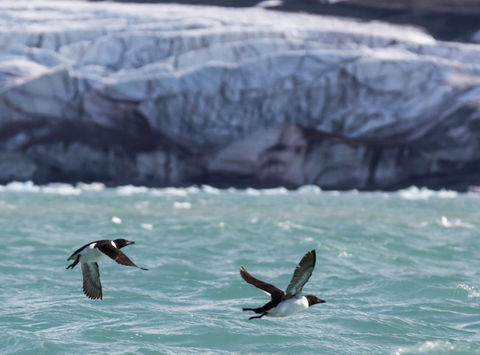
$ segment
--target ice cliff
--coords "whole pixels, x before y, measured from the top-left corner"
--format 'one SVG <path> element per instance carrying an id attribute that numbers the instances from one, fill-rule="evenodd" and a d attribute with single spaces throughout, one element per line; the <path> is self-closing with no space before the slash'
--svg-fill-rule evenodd
<path id="1" fill-rule="evenodd" d="M 434 186 L 464 186 L 480 182 L 480 45 L 440 42 L 416 28 L 311 15 L 281 13 L 256 7 L 239 9 L 200 6 L 5 0 L 0 2 L 0 182 L 15 180 L 32 180 L 39 183 L 55 181 L 100 181 L 113 184 L 178 185 L 197 183 L 243 186 L 260 186 L 316 184 L 325 188 L 389 189 L 411 184 Z"/>

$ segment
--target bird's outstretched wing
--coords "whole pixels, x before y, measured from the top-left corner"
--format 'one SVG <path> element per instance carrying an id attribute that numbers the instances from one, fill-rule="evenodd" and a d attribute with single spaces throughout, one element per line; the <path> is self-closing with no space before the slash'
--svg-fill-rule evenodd
<path id="1" fill-rule="evenodd" d="M 149 269 L 139 267 L 134 263 L 120 250 L 112 245 L 110 241 L 107 241 L 103 242 L 98 242 L 96 246 L 100 251 L 118 263 L 122 265 L 130 266 L 139 268 L 143 270 L 147 270 Z"/>
<path id="2" fill-rule="evenodd" d="M 284 293 L 284 292 L 273 285 L 262 281 L 255 278 L 247 272 L 243 265 L 242 267 L 241 265 L 240 274 L 245 281 L 250 284 L 264 291 L 270 295 L 273 301 L 273 299 L 275 299 L 283 297 Z"/>
<path id="3" fill-rule="evenodd" d="M 285 298 L 290 298 L 302 292 L 302 289 L 309 279 L 314 269 L 316 261 L 316 253 L 314 249 L 306 253 L 295 270 L 291 280 L 286 290 L 285 294 Z"/>
<path id="4" fill-rule="evenodd" d="M 98 264 L 95 262 L 92 263 L 81 263 L 81 267 L 83 276 L 83 290 L 86 296 L 91 299 L 102 299 L 102 290 L 99 273 Z"/>

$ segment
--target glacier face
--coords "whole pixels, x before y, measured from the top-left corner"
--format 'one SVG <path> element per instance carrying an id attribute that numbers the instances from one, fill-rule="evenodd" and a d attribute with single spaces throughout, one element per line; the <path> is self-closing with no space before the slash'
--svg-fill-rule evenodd
<path id="1" fill-rule="evenodd" d="M 274 12 L 257 7 L 242 9 L 164 4 L 129 4 L 46 1 L 5 0 L 0 3 L 0 165 L 0 182 L 15 180 L 54 181 L 100 181 L 116 184 L 178 185 L 201 182 L 224 185 L 257 186 L 317 184 L 326 188 L 389 188 L 411 184 L 458 184 L 461 175 L 475 181 L 480 157 L 480 45 L 436 41 L 416 28 L 311 15 Z"/>

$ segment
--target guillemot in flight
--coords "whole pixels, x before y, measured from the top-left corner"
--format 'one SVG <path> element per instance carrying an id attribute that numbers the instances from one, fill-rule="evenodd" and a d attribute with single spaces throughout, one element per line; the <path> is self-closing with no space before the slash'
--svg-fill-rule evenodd
<path id="1" fill-rule="evenodd" d="M 272 285 L 257 279 L 250 275 L 242 265 L 239 273 L 246 282 L 270 294 L 271 300 L 262 307 L 254 308 L 243 308 L 243 311 L 252 311 L 260 315 L 251 317 L 248 319 L 260 318 L 264 316 L 279 317 L 285 317 L 307 308 L 315 304 L 326 302 L 313 295 L 302 296 L 302 289 L 309 279 L 315 266 L 316 258 L 316 250 L 312 250 L 305 254 L 296 268 L 289 284 L 285 292 Z"/>
<path id="2" fill-rule="evenodd" d="M 139 268 L 143 270 L 149 270 L 144 268 L 139 267 L 128 258 L 120 249 L 135 242 L 122 239 L 116 239 L 114 240 L 100 240 L 89 243 L 76 250 L 67 260 L 74 260 L 74 262 L 65 269 L 73 269 L 80 261 L 83 277 L 83 290 L 86 296 L 91 299 L 102 299 L 102 290 L 98 266 L 97 262 L 107 256 L 120 264 Z"/>

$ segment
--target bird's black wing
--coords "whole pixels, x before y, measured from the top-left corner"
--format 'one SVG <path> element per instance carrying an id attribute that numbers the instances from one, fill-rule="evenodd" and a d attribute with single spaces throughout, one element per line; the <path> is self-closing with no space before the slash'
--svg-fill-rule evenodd
<path id="1" fill-rule="evenodd" d="M 240 274 L 245 281 L 250 284 L 264 291 L 270 295 L 272 299 L 272 300 L 280 298 L 282 298 L 284 294 L 284 292 L 273 285 L 262 281 L 255 278 L 247 272 L 243 265 L 240 270 Z"/>
<path id="2" fill-rule="evenodd" d="M 86 296 L 91 299 L 102 299 L 102 290 L 99 272 L 98 265 L 95 261 L 94 263 L 81 263 L 81 267 L 83 276 L 83 290 Z"/>
<path id="3" fill-rule="evenodd" d="M 302 292 L 302 289 L 309 279 L 314 269 L 316 261 L 316 254 L 315 250 L 311 250 L 302 258 L 299 264 L 296 268 L 293 275 L 291 280 L 286 290 L 285 295 L 285 299 L 290 298 Z"/>
<path id="4" fill-rule="evenodd" d="M 128 258 L 122 251 L 117 248 L 113 246 L 111 241 L 101 241 L 96 244 L 96 247 L 103 253 L 118 263 L 122 265 L 130 266 L 140 268 L 143 270 L 149 270 L 144 268 L 139 267 Z"/>

